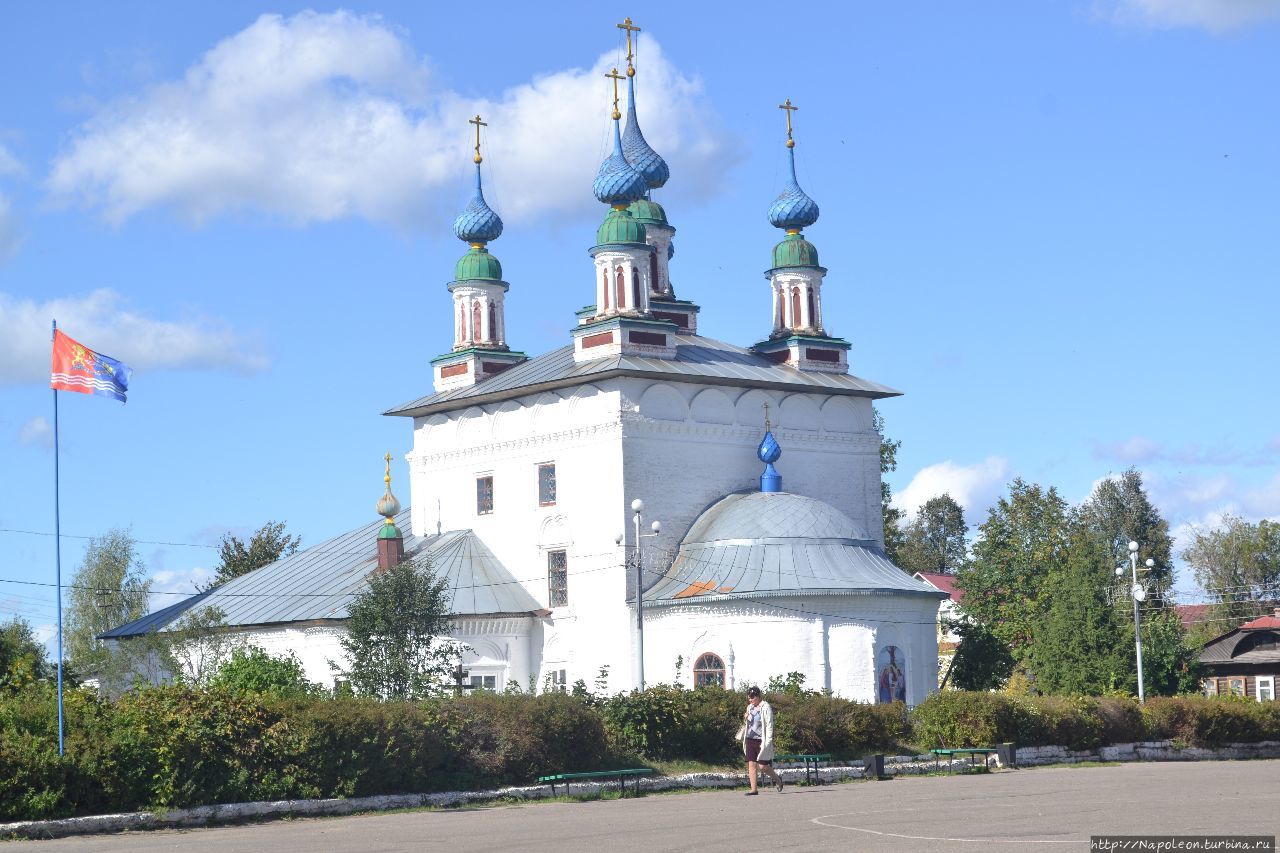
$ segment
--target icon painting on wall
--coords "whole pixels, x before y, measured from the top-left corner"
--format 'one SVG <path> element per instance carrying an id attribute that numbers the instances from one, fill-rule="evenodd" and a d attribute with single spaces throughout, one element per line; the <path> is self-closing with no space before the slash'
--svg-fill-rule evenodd
<path id="1" fill-rule="evenodd" d="M 906 702 L 905 655 L 897 646 L 887 646 L 881 650 L 878 661 L 879 669 L 877 697 L 879 702 L 886 703 L 897 701 Z"/>

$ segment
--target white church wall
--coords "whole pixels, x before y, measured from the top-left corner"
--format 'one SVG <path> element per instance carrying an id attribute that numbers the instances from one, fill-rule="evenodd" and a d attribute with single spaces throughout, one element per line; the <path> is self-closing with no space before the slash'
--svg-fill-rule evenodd
<path id="1" fill-rule="evenodd" d="M 645 519 L 662 521 L 662 535 L 646 541 L 645 547 L 666 560 L 663 567 L 649 561 L 651 571 L 659 571 L 670 563 L 682 537 L 699 514 L 722 496 L 741 489 L 758 489 L 762 465 L 755 452 L 764 433 L 764 405 L 767 401 L 774 432 L 784 451 L 776 467 L 783 476 L 783 490 L 823 501 L 840 509 L 877 541 L 883 540 L 880 513 L 879 437 L 871 427 L 869 399 L 851 398 L 847 404 L 832 409 L 825 421 L 844 431 L 825 430 L 821 396 L 685 383 L 619 379 L 622 390 L 625 501 L 640 497 L 646 502 Z M 646 579 L 650 586 L 658 577 L 651 572 Z"/>
<path id="2" fill-rule="evenodd" d="M 689 688 L 694 685 L 694 665 L 701 654 L 715 653 L 726 665 L 726 687 L 737 690 L 752 684 L 763 686 L 772 678 L 796 671 L 804 673 L 806 689 L 828 689 L 845 698 L 870 703 L 877 701 L 878 657 L 885 646 L 893 645 L 905 666 L 907 703 L 915 706 L 936 689 L 937 638 L 928 620 L 933 601 L 910 596 L 871 595 L 865 596 L 780 598 L 775 601 L 731 599 L 647 608 L 645 635 L 646 681 L 674 683 L 677 658 L 683 659 L 680 682 Z"/>
<path id="3" fill-rule="evenodd" d="M 409 453 L 414 534 L 431 534 L 438 530 L 473 529 L 519 582 L 549 612 L 530 645 L 526 665 L 517 681 L 525 688 L 529 674 L 541 685 L 548 671 L 564 669 L 568 685 L 580 678 L 591 684 L 602 665 L 610 665 L 611 689 L 621 690 L 631 685 L 630 635 L 619 627 L 626 623 L 624 551 L 613 541 L 626 519 L 622 501 L 622 459 L 619 391 L 608 386 L 584 385 L 415 420 L 414 449 Z M 568 565 L 568 606 L 551 608 L 548 585 L 548 553 L 564 549 Z M 538 490 L 538 464 L 555 463 L 557 488 L 555 505 L 540 506 Z M 493 476 L 493 512 L 477 514 L 476 477 Z M 543 648 L 571 649 L 552 662 Z"/>

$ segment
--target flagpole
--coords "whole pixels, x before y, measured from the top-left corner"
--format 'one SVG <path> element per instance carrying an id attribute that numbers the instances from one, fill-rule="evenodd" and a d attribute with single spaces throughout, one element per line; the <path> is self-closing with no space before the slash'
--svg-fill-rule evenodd
<path id="1" fill-rule="evenodd" d="M 61 584 L 60 541 L 59 449 L 58 432 L 58 390 L 53 388 L 55 453 L 55 542 L 58 632 L 57 649 L 57 694 L 58 716 L 58 751 L 60 756 L 64 754 L 63 662 L 62 589 Z M 56 318 L 52 324 L 53 331 L 52 337 L 56 343 Z"/>

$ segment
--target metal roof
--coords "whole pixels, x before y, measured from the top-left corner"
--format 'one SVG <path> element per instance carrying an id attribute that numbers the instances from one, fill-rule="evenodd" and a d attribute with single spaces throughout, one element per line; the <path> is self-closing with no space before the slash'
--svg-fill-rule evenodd
<path id="1" fill-rule="evenodd" d="M 164 629 L 195 604 L 222 609 L 226 625 L 240 627 L 347 618 L 349 605 L 367 586 L 367 579 L 377 566 L 377 534 L 383 522 L 379 520 L 277 561 L 189 599 L 103 634 L 103 638 L 122 638 Z M 452 595 L 451 612 L 456 615 L 529 614 L 542 606 L 525 590 L 471 530 L 459 530 L 426 537 L 403 536 L 406 558 L 429 557 L 436 575 L 446 578 Z M 406 506 L 394 519 L 402 530 L 410 528 L 410 509 Z"/>
<path id="2" fill-rule="evenodd" d="M 385 415 L 418 416 L 484 402 L 506 399 L 535 391 L 582 384 L 611 376 L 638 376 L 676 381 L 695 381 L 738 386 L 868 397 L 876 399 L 901 395 L 900 391 L 848 374 L 803 371 L 773 362 L 742 347 L 702 336 L 676 335 L 676 358 L 668 359 L 621 355 L 580 363 L 574 361 L 572 344 L 517 365 L 472 386 L 431 394 L 385 411 Z"/>
<path id="3" fill-rule="evenodd" d="M 1273 664 L 1280 663 L 1280 650 L 1275 643 L 1280 637 L 1280 625 L 1273 627 L 1265 624 L 1255 628 L 1246 628 L 1242 626 L 1208 643 L 1199 655 L 1199 660 L 1203 663 L 1260 663 Z M 1254 647 L 1260 638 L 1268 644 L 1262 648 Z M 1257 635 L 1268 633 L 1272 636 L 1261 638 Z"/>
<path id="4" fill-rule="evenodd" d="M 709 507 L 691 526 L 667 575 L 644 594 L 647 605 L 672 605 L 691 600 L 705 601 L 707 596 L 750 598 L 795 595 L 895 594 L 943 599 L 946 594 L 905 573 L 888 559 L 883 550 L 849 519 L 833 507 L 813 499 L 787 493 L 733 493 Z"/>

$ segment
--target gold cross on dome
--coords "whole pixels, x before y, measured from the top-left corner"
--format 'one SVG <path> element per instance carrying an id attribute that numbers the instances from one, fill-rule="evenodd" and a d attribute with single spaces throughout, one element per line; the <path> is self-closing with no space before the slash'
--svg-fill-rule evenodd
<path id="1" fill-rule="evenodd" d="M 392 458 L 392 455 L 388 452 L 385 457 L 386 465 L 386 472 L 384 476 L 384 482 L 389 484 L 391 477 L 390 471 Z"/>
<path id="2" fill-rule="evenodd" d="M 769 403 L 766 400 L 763 405 L 765 420 L 765 424 L 766 432 L 769 432 L 771 429 L 770 421 L 768 412 L 770 407 Z"/>
<path id="3" fill-rule="evenodd" d="M 618 81 L 625 79 L 618 72 L 615 67 L 611 72 L 604 76 L 613 80 L 613 88 L 614 92 L 613 99 L 613 107 L 612 118 L 615 120 L 621 119 L 621 115 L 618 108 L 619 98 Z"/>
<path id="4" fill-rule="evenodd" d="M 488 126 L 487 123 L 482 121 L 481 117 L 478 113 L 473 119 L 468 120 L 468 123 L 475 125 L 476 135 L 474 162 L 479 165 L 482 161 L 482 157 L 480 151 L 480 128 Z"/>
<path id="5" fill-rule="evenodd" d="M 792 112 L 800 109 L 791 103 L 789 97 L 784 104 L 778 105 L 779 109 L 785 110 L 787 122 L 787 146 L 791 148 L 794 144 L 792 136 Z"/>
<path id="6" fill-rule="evenodd" d="M 634 55 L 632 39 L 632 33 L 638 33 L 642 30 L 634 25 L 631 18 L 627 17 L 624 22 L 616 25 L 620 29 L 625 30 L 627 34 L 627 76 L 634 76 L 634 70 L 633 61 Z"/>

